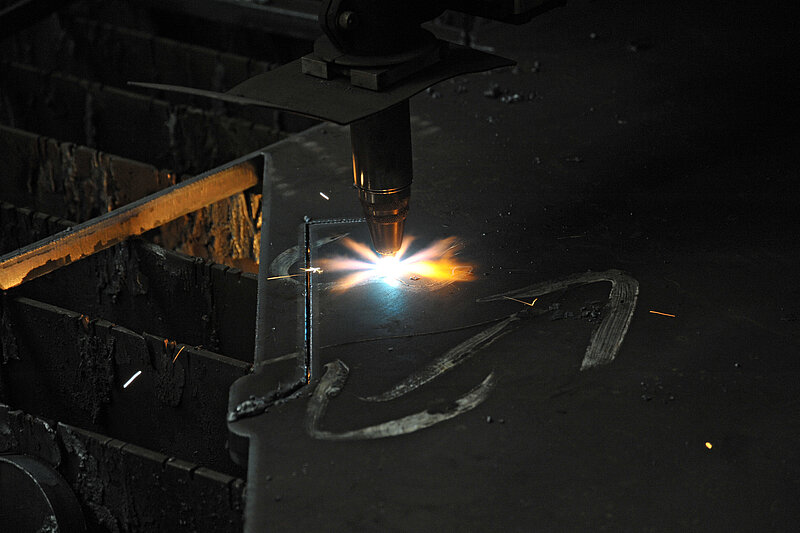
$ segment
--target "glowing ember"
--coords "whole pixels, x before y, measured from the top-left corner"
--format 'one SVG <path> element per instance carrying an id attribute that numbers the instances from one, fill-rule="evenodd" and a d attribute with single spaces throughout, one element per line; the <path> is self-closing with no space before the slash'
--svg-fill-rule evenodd
<path id="1" fill-rule="evenodd" d="M 183 346 L 182 346 L 176 354 L 172 362 L 174 364 L 183 350 L 185 349 L 185 345 Z"/>
<path id="2" fill-rule="evenodd" d="M 710 442 L 706 442 L 705 445 L 707 449 L 712 449 L 712 444 Z"/>
<path id="3" fill-rule="evenodd" d="M 408 249 L 415 238 L 406 235 L 401 248 L 394 257 L 378 255 L 366 244 L 356 242 L 348 238 L 341 240 L 342 244 L 356 255 L 354 256 L 323 259 L 318 262 L 328 272 L 349 273 L 337 283 L 337 289 L 344 290 L 374 279 L 379 279 L 392 286 L 409 285 L 406 281 L 416 281 L 422 279 L 439 282 L 472 281 L 472 266 L 458 261 L 455 257 L 459 249 L 456 239 L 452 237 L 438 241 L 428 247 L 410 254 Z"/>

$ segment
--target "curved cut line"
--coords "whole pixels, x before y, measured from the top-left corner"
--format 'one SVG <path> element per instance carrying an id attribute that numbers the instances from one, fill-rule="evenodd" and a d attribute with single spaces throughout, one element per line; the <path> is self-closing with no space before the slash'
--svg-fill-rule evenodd
<path id="1" fill-rule="evenodd" d="M 473 409 L 484 402 L 494 387 L 495 381 L 493 372 L 488 375 L 480 384 L 454 402 L 449 409 L 439 412 L 421 411 L 402 418 L 355 430 L 340 432 L 334 432 L 319 429 L 319 424 L 325 413 L 330 399 L 340 393 L 347 379 L 350 370 L 342 361 L 338 360 L 325 365 L 326 371 L 308 403 L 305 423 L 306 431 L 311 437 L 322 440 L 360 440 L 392 437 L 414 432 L 458 416 Z"/>
<path id="2" fill-rule="evenodd" d="M 607 311 L 599 326 L 592 334 L 581 365 L 581 370 L 612 362 L 618 353 L 628 329 L 635 310 L 639 292 L 639 282 L 623 271 L 612 269 L 602 272 L 590 272 L 569 276 L 560 280 L 544 282 L 513 291 L 482 298 L 476 301 L 481 302 L 493 301 L 511 297 L 520 299 L 538 297 L 570 287 L 606 281 L 611 283 Z"/>
<path id="3" fill-rule="evenodd" d="M 396 399 L 414 390 L 431 381 L 440 375 L 454 368 L 471 357 L 474 353 L 491 344 L 509 331 L 508 327 L 519 319 L 516 313 L 484 330 L 464 341 L 427 365 L 404 379 L 382 394 L 361 398 L 366 401 L 382 402 Z"/>

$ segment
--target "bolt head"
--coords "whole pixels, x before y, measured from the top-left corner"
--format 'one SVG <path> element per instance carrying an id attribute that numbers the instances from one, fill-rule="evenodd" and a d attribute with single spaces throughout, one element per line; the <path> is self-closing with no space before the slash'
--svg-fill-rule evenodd
<path id="1" fill-rule="evenodd" d="M 355 28 L 358 24 L 358 17 L 356 13 L 352 11 L 344 11 L 339 15 L 338 20 L 338 24 L 341 29 L 347 30 Z"/>

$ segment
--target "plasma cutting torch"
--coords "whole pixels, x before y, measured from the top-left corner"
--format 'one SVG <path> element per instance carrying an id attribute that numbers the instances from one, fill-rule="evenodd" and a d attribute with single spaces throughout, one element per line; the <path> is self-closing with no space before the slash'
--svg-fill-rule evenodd
<path id="1" fill-rule="evenodd" d="M 414 0 L 376 2 L 372 0 L 325 0 L 318 19 L 325 34 L 315 44 L 314 54 L 303 59 L 303 73 L 328 78 L 332 75 L 349 75 L 353 85 L 381 91 L 403 83 L 423 69 L 436 69 L 447 53 L 446 46 L 420 27 L 422 23 L 440 15 L 447 9 L 517 24 L 526 22 L 536 15 L 562 3 L 557 1 L 493 0 L 442 1 Z M 354 179 L 375 250 L 378 254 L 392 256 L 400 249 L 403 239 L 405 222 L 409 209 L 411 184 L 413 175 L 408 98 L 403 99 L 386 109 L 350 124 Z"/>

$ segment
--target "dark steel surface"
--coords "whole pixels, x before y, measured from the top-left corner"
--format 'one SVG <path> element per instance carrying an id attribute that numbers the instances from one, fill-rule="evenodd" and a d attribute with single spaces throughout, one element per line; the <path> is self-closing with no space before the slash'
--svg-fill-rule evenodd
<path id="1" fill-rule="evenodd" d="M 445 82 L 412 100 L 412 134 L 416 147 L 414 202 L 406 232 L 431 238 L 459 234 L 481 280 L 443 293 L 391 299 L 376 286 L 369 299 L 345 292 L 341 306 L 319 318 L 343 341 L 371 337 L 384 339 L 327 349 L 350 368 L 338 368 L 323 416 L 309 427 L 309 411 L 319 408 L 318 383 L 293 400 L 274 402 L 264 414 L 238 423 L 253 435 L 248 478 L 262 497 L 246 511 L 251 523 L 298 530 L 581 530 L 708 531 L 788 530 L 799 519 L 795 503 L 800 493 L 800 458 L 794 445 L 798 438 L 798 307 L 796 205 L 799 192 L 794 170 L 796 61 L 788 8 L 771 12 L 741 6 L 724 13 L 694 4 L 657 6 L 628 3 L 610 10 L 597 2 L 570 6 L 526 28 L 485 27 L 478 41 L 520 61 L 516 70 Z M 459 296 L 476 291 L 483 298 L 578 274 L 622 270 L 639 283 L 639 300 L 616 359 L 603 366 L 580 370 L 589 341 L 609 311 L 607 282 L 569 286 L 541 297 L 520 325 L 453 369 L 403 397 L 381 403 L 364 402 L 470 336 L 465 332 L 432 336 L 433 345 L 389 337 L 422 331 L 419 305 L 439 299 L 430 330 L 481 316 L 488 320 L 527 307 L 509 300 L 479 302 Z M 495 384 L 485 401 L 471 410 L 420 431 L 389 438 L 335 441 L 326 438 L 421 412 L 445 414 L 491 372 Z M 292 171 L 280 161 L 299 161 L 317 145 L 334 161 L 349 157 L 346 135 L 327 127 L 273 153 L 277 173 Z M 257 387 L 234 386 L 233 395 L 262 394 L 290 381 L 291 371 L 265 368 Z M 293 169 L 299 181 L 330 172 L 326 163 Z M 304 211 L 312 216 L 328 205 L 311 203 Z"/>
<path id="2" fill-rule="evenodd" d="M 344 293 L 339 315 L 323 314 L 321 325 L 340 337 L 327 349 L 325 379 L 292 399 L 299 378 L 296 350 L 297 280 L 276 281 L 281 298 L 271 299 L 268 359 L 231 389 L 231 401 L 273 395 L 263 414 L 236 422 L 236 432 L 252 435 L 249 482 L 260 499 L 247 510 L 253 529 L 267 523 L 279 530 L 506 530 L 785 531 L 797 523 L 800 488 L 797 358 L 800 290 L 795 273 L 800 254 L 796 237 L 796 68 L 792 9 L 728 5 L 723 11 L 707 5 L 576 2 L 527 27 L 480 26 L 471 41 L 519 60 L 519 69 L 476 77 L 457 77 L 412 100 L 412 130 L 417 150 L 414 202 L 408 231 L 428 238 L 461 235 L 481 281 L 416 298 L 389 298 L 386 291 Z M 18 441 L 36 443 L 42 455 L 62 458 L 93 523 L 142 530 L 168 519 L 187 529 L 242 529 L 241 521 L 202 517 L 194 509 L 214 513 L 221 496 L 232 511 L 241 500 L 241 480 L 212 484 L 233 489 L 198 498 L 192 479 L 206 479 L 204 471 L 80 429 L 84 448 L 39 424 L 14 422 L 37 435 Z M 592 271 L 624 270 L 639 283 L 639 301 L 617 357 L 606 366 L 580 371 L 586 348 L 608 310 L 608 283 L 575 284 L 544 296 L 506 335 L 479 349 L 456 368 L 393 401 L 367 402 L 470 338 L 471 330 L 402 339 L 429 326 L 446 328 L 477 316 L 491 321 L 528 306 L 515 301 L 474 301 L 464 295 L 488 297 Z M 350 149 L 345 130 L 325 125 L 272 148 L 276 203 L 291 214 L 271 221 L 271 268 L 281 269 L 276 257 L 296 246 L 303 214 L 319 218 L 359 215 L 349 185 Z M 335 441 L 329 438 L 417 413 L 439 422 L 417 432 L 379 439 Z M 242 275 L 242 286 L 223 317 L 252 335 L 243 315 L 254 316 L 254 279 Z M 174 276 L 161 274 L 175 264 L 167 260 L 153 277 L 176 289 L 207 279 L 184 264 Z M 4 359 L 17 352 L 9 328 L 11 299 L 0 310 Z M 475 390 L 489 391 L 482 403 L 464 412 L 462 400 Z M 368 338 L 353 333 L 352 307 L 359 307 L 357 329 L 375 333 Z M 421 323 L 426 302 L 439 310 L 430 324 Z M 244 464 L 247 445 L 239 440 L 230 446 Z M 47 224 L 43 216 L 30 218 L 29 226 Z M 394 320 L 387 300 L 403 312 Z"/>

